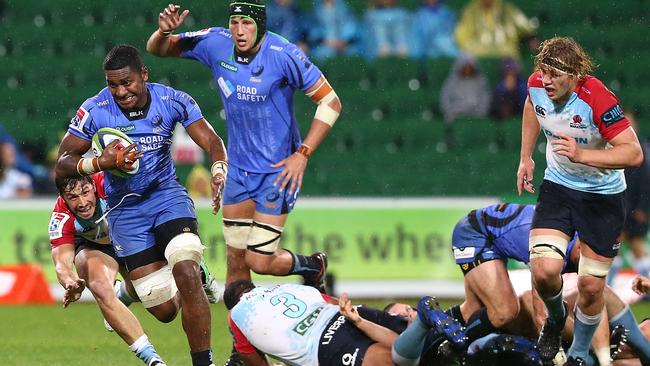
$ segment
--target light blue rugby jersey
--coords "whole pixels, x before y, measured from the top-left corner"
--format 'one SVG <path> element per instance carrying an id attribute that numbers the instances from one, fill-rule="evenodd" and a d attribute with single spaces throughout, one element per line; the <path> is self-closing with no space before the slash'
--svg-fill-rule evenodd
<path id="1" fill-rule="evenodd" d="M 589 75 L 579 82 L 575 90 L 564 105 L 557 105 L 548 97 L 541 80 L 541 75 L 538 70 L 530 76 L 528 83 L 528 92 L 541 128 L 548 141 L 546 152 L 547 168 L 545 172 L 545 179 L 578 191 L 602 194 L 613 194 L 623 192 L 626 187 L 623 169 L 605 169 L 572 162 L 567 158 L 554 152 L 550 141 L 560 138 L 556 135 L 561 132 L 573 137 L 581 149 L 605 150 L 613 146 L 608 142 L 630 126 L 622 111 L 617 98 L 598 79 Z"/>
<path id="2" fill-rule="evenodd" d="M 85 140 L 91 140 L 96 131 L 104 127 L 110 127 L 121 131 L 130 137 L 134 142 L 138 142 L 138 147 L 144 154 L 140 160 L 138 173 L 124 178 L 105 173 L 105 187 L 108 203 L 112 207 L 125 195 L 129 193 L 144 194 L 147 190 L 172 184 L 178 185 L 173 162 L 170 151 L 171 141 L 176 122 L 180 123 L 186 128 L 194 122 L 203 118 L 200 108 L 190 95 L 162 84 L 146 83 L 151 98 L 142 110 L 126 112 L 120 108 L 107 88 L 85 101 L 70 122 L 68 133 Z"/>
<path id="3" fill-rule="evenodd" d="M 252 60 L 237 60 L 234 51 L 234 44 L 229 30 L 219 27 L 215 27 L 196 32 L 180 33 L 182 57 L 195 59 L 210 68 L 225 109 L 228 134 L 227 145 L 230 164 L 246 171 L 257 173 L 269 173 L 282 170 L 270 166 L 291 155 L 300 145 L 302 141 L 298 125 L 293 112 L 293 99 L 296 88 L 304 92 L 318 81 L 322 73 L 316 66 L 312 64 L 300 49 L 277 34 L 267 32 L 259 51 Z"/>

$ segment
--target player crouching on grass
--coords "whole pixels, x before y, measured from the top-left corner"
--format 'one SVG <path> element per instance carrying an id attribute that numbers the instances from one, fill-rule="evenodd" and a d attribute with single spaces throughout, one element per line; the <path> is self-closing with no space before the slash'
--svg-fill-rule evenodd
<path id="1" fill-rule="evenodd" d="M 123 277 L 127 279 L 124 263 L 116 255 L 109 239 L 107 222 L 103 216 L 106 207 L 103 172 L 90 176 L 56 179 L 56 185 L 60 195 L 53 210 L 49 225 L 49 236 L 52 248 L 51 253 L 54 263 L 58 280 L 65 290 L 63 302 L 64 307 L 79 299 L 86 286 L 90 289 L 108 325 L 128 344 L 130 349 L 148 366 L 162 366 L 166 365 L 149 340 L 138 320 L 125 304 L 133 303 L 133 298 L 127 293 L 123 281 L 116 294 L 113 289 L 117 271 L 121 272 Z M 77 272 L 73 271 L 73 263 Z"/>

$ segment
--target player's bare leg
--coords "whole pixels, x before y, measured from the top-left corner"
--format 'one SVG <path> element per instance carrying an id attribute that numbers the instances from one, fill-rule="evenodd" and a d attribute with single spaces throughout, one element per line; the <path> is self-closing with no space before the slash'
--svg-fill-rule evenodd
<path id="1" fill-rule="evenodd" d="M 198 263 L 190 260 L 184 260 L 175 264 L 172 271 L 181 299 L 182 324 L 188 339 L 191 352 L 196 352 L 205 351 L 210 349 L 211 332 L 211 314 L 208 300 L 202 286 L 200 272 Z"/>
<path id="2" fill-rule="evenodd" d="M 505 262 L 501 260 L 492 260 L 483 263 L 471 270 L 465 275 L 466 293 L 470 299 L 477 298 L 478 300 L 469 300 L 485 305 L 479 309 L 471 313 L 467 311 L 477 306 L 461 306 L 461 312 L 467 328 L 466 334 L 469 343 L 476 341 L 480 343 L 486 341 L 483 337 L 494 332 L 516 318 L 519 311 L 519 302 L 508 275 Z"/>
<path id="3" fill-rule="evenodd" d="M 300 275 L 304 277 L 306 285 L 318 288 L 321 292 L 325 292 L 324 280 L 327 264 L 327 257 L 322 253 L 317 253 L 307 256 L 293 253 L 285 249 L 278 248 L 282 231 L 288 215 L 273 215 L 265 214 L 255 211 L 253 218 L 253 225 L 250 236 L 247 242 L 246 263 L 255 273 L 264 274 L 269 274 L 277 276 Z"/>
<path id="4" fill-rule="evenodd" d="M 75 258 L 75 265 L 79 274 L 86 282 L 88 287 L 92 293 L 104 317 L 115 331 L 126 343 L 130 345 L 138 338 L 145 333 L 138 321 L 128 308 L 117 299 L 113 289 L 113 285 L 118 268 L 117 262 L 109 256 L 97 250 L 82 250 Z"/>
<path id="5" fill-rule="evenodd" d="M 394 365 L 391 355 L 391 347 L 379 343 L 375 343 L 367 348 L 363 361 L 362 360 L 361 366 L 390 366 Z M 345 363 L 345 359 L 341 362 Z"/>
<path id="6" fill-rule="evenodd" d="M 137 319 L 133 314 L 117 297 L 113 289 L 113 285 L 119 266 L 114 259 L 98 250 L 82 250 L 75 258 L 75 265 L 80 276 L 85 279 L 105 319 L 113 329 L 126 343 L 131 351 L 148 366 L 158 365 L 164 366 L 165 364 L 145 334 L 142 327 Z"/>
<path id="7" fill-rule="evenodd" d="M 246 262 L 246 249 L 245 245 L 247 238 L 245 223 L 252 223 L 253 216 L 255 211 L 255 203 L 249 199 L 239 203 L 230 205 L 224 205 L 222 210 L 224 221 L 224 236 L 226 241 L 227 255 L 227 262 L 226 285 L 236 280 L 251 280 L 251 276 L 250 269 Z M 226 230 L 231 230 L 230 234 L 225 233 Z M 234 225 L 243 225 L 239 227 L 234 227 Z"/>

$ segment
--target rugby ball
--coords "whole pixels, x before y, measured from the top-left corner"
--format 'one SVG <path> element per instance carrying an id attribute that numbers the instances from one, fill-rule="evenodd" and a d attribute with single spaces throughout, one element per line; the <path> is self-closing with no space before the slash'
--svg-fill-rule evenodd
<path id="1" fill-rule="evenodd" d="M 118 130 L 106 127 L 98 130 L 93 136 L 91 145 L 92 151 L 95 157 L 99 157 L 102 153 L 105 147 L 115 140 L 120 142 L 115 146 L 119 149 L 123 149 L 132 144 L 133 142 L 129 136 Z M 107 170 L 110 174 L 121 177 L 127 177 L 136 174 L 139 169 L 139 159 L 129 166 L 130 169 L 117 169 Z"/>

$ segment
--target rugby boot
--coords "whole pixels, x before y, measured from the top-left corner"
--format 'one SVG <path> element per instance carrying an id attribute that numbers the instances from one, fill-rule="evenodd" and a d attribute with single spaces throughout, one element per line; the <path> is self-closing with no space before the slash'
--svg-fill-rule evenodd
<path id="1" fill-rule="evenodd" d="M 443 366 L 453 365 L 464 366 L 468 364 L 468 357 L 467 353 L 463 350 L 458 350 L 454 344 L 448 340 L 444 340 L 439 346 L 435 358 L 438 363 L 436 364 Z"/>
<path id="2" fill-rule="evenodd" d="M 208 299 L 209 303 L 214 304 L 219 303 L 221 296 L 221 291 L 218 283 L 216 279 L 211 274 L 206 264 L 202 259 L 200 263 L 200 268 L 202 284 L 205 293 Z"/>
<path id="3" fill-rule="evenodd" d="M 327 255 L 321 252 L 318 252 L 311 255 L 310 257 L 314 259 L 320 263 L 320 269 L 318 272 L 310 273 L 303 275 L 304 279 L 304 285 L 316 288 L 322 293 L 327 293 L 326 282 L 326 272 L 328 264 Z"/>
<path id="4" fill-rule="evenodd" d="M 159 358 L 156 357 L 151 360 L 150 361 L 147 366 L 167 366 L 167 365 L 164 361 Z"/>
<path id="5" fill-rule="evenodd" d="M 587 365 L 585 360 L 579 357 L 577 357 L 569 356 L 567 361 L 565 364 L 565 366 L 585 366 Z"/>
<path id="6" fill-rule="evenodd" d="M 459 322 L 447 314 L 440 308 L 439 304 L 435 298 L 430 296 L 424 296 L 419 302 L 417 308 L 419 318 L 423 323 L 429 327 L 437 330 L 440 334 L 444 334 L 447 339 L 458 349 L 463 349 L 466 347 L 467 339 L 463 328 Z"/>
<path id="7" fill-rule="evenodd" d="M 238 352 L 234 351 L 235 352 L 232 352 L 230 356 L 223 365 L 224 366 L 245 366 L 245 362 L 240 357 Z"/>
<path id="8" fill-rule="evenodd" d="M 524 365 L 531 366 L 542 366 L 543 364 L 541 357 L 534 341 L 524 337 L 509 335 L 499 335 L 489 340 L 483 348 L 487 352 L 496 355 L 510 352 L 511 353 L 517 353 L 523 356 Z"/>
<path id="9" fill-rule="evenodd" d="M 610 357 L 612 360 L 615 359 L 622 350 L 623 346 L 627 343 L 628 334 L 630 333 L 626 330 L 624 326 L 619 324 L 619 325 L 615 326 L 611 333 L 610 340 Z"/>
<path id="10" fill-rule="evenodd" d="M 564 326 L 568 312 L 568 307 L 566 302 L 563 302 L 565 310 L 565 315 L 561 322 L 557 323 L 549 317 L 546 320 L 537 342 L 537 347 L 541 356 L 543 361 L 548 361 L 553 360 L 555 356 L 561 348 L 561 331 Z"/>

